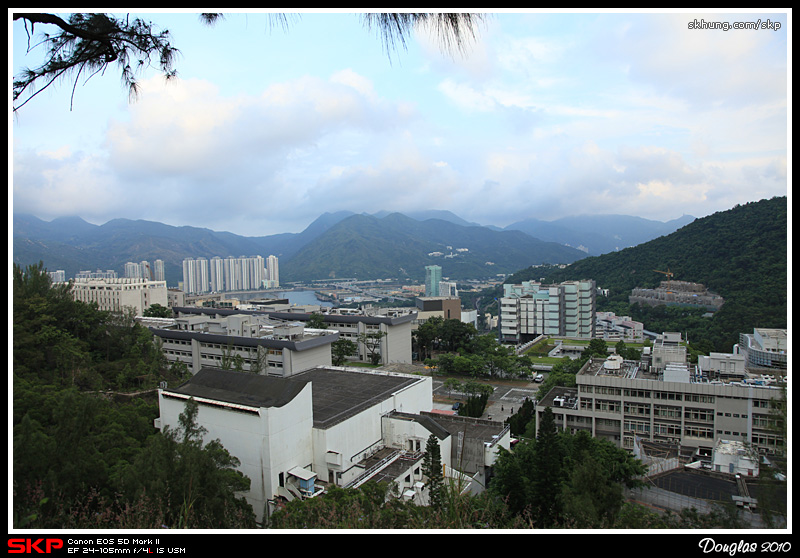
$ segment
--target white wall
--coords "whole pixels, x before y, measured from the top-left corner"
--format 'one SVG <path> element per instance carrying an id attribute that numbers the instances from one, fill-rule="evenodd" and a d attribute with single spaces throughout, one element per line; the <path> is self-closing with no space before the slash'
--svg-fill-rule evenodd
<path id="1" fill-rule="evenodd" d="M 338 424 L 326 429 L 315 429 L 313 437 L 314 447 L 314 469 L 321 480 L 328 480 L 328 469 L 342 472 L 341 485 L 347 484 L 363 472 L 362 468 L 354 468 L 354 465 L 383 444 L 383 434 L 381 424 L 381 417 L 388 412 L 397 411 L 417 413 L 430 410 L 432 402 L 432 378 L 420 376 L 419 381 L 377 404 Z M 341 455 L 341 468 L 335 468 L 328 464 L 328 451 Z"/>
<path id="2" fill-rule="evenodd" d="M 313 388 L 309 383 L 290 403 L 278 408 L 260 408 L 257 415 L 199 403 L 197 421 L 206 431 L 204 442 L 219 439 L 228 452 L 240 460 L 239 470 L 251 480 L 251 489 L 245 496 L 260 519 L 266 502 L 279 492 L 278 479 L 281 471 L 288 480 L 287 473 L 291 468 L 309 466 L 312 461 L 312 445 L 311 434 L 313 423 L 311 396 Z M 185 409 L 185 401 L 164 397 L 159 393 L 160 424 L 175 429 L 179 427 L 178 417 Z"/>

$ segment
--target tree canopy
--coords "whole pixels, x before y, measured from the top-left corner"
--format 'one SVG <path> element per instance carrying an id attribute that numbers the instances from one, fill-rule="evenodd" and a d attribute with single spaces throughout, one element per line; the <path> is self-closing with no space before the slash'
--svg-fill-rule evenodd
<path id="1" fill-rule="evenodd" d="M 45 529 L 201 527 L 255 527 L 255 514 L 238 494 L 250 484 L 235 468 L 237 461 L 215 440 L 203 444 L 193 408 L 188 408 L 177 431 L 158 432 L 153 425 L 159 413 L 153 389 L 160 381 L 177 380 L 153 341 L 152 333 L 135 323 L 130 315 L 99 311 L 95 305 L 72 300 L 68 285 L 53 285 L 42 264 L 13 269 L 13 416 L 11 425 L 13 438 L 13 526 Z"/>

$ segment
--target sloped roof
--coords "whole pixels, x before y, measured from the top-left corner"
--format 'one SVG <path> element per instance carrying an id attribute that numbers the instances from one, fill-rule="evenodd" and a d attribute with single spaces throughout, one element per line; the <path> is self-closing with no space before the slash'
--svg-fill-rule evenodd
<path id="1" fill-rule="evenodd" d="M 168 392 L 174 392 L 193 397 L 208 399 L 241 405 L 256 407 L 280 407 L 291 401 L 305 386 L 306 382 L 296 382 L 290 379 L 276 378 L 248 373 L 212 368 L 203 368 L 185 383 L 173 390 L 164 390 Z"/>
<path id="2" fill-rule="evenodd" d="M 164 390 L 166 394 L 177 393 L 186 396 L 254 407 L 281 407 L 296 397 L 308 383 L 312 383 L 312 404 L 314 425 L 318 428 L 330 427 L 390 397 L 395 393 L 422 380 L 421 378 L 397 374 L 322 368 L 312 369 L 287 378 L 280 378 L 213 368 L 204 368 L 175 390 Z"/>

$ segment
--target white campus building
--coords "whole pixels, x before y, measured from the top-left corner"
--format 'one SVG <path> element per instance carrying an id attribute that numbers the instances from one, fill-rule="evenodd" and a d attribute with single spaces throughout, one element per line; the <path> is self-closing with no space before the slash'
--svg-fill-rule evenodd
<path id="1" fill-rule="evenodd" d="M 245 495 L 260 520 L 287 501 L 324 496 L 328 486 L 355 487 L 369 480 L 395 483 L 398 497 L 424 504 L 427 497 L 423 489 L 422 460 L 428 438 L 433 434 L 439 443 L 444 471 L 447 475 L 462 479 L 467 490 L 478 491 L 488 482 L 499 447 L 509 448 L 510 437 L 507 425 L 491 421 L 442 416 L 432 411 L 432 378 L 383 371 L 322 367 L 282 378 L 208 368 L 203 369 L 178 388 L 159 390 L 160 415 L 155 426 L 175 428 L 189 398 L 198 403 L 198 424 L 206 429 L 205 440 L 219 439 L 224 447 L 240 461 L 239 470 L 251 480 L 251 488 Z"/>

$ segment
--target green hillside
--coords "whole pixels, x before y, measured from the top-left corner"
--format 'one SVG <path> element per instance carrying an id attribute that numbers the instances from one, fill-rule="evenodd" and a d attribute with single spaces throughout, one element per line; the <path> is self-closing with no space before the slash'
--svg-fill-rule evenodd
<path id="1" fill-rule="evenodd" d="M 536 239 L 518 231 L 495 231 L 481 226 L 464 226 L 437 219 L 421 221 L 396 213 L 381 218 L 365 215 L 354 215 L 343 220 L 309 243 L 290 258 L 281 262 L 281 281 L 352 277 L 367 279 L 394 277 L 423 278 L 425 265 L 437 264 L 442 266 L 444 276 L 459 279 L 478 278 L 513 272 L 523 266 L 541 263 L 571 263 L 585 256 L 584 252 L 569 247 Z M 438 251 L 441 256 L 429 256 Z"/>
<path id="2" fill-rule="evenodd" d="M 645 324 L 645 328 L 658 333 L 665 329 L 684 332 L 695 347 L 707 350 L 730 351 L 740 332 L 751 332 L 754 327 L 786 328 L 788 319 L 787 297 L 788 291 L 788 254 L 787 197 L 780 197 L 746 204 L 699 219 L 671 234 L 625 250 L 580 260 L 561 270 L 550 271 L 545 282 L 557 282 L 573 279 L 592 278 L 600 288 L 609 289 L 609 297 L 598 297 L 598 309 L 629 315 Z M 700 283 L 725 298 L 724 307 L 711 317 L 703 317 L 704 311 L 670 307 L 647 308 L 628 304 L 628 296 L 634 287 L 655 288 L 666 277 L 654 270 L 674 272 L 674 279 Z M 542 270 L 527 269 L 514 274 L 507 282 L 516 282 L 541 277 Z"/>

